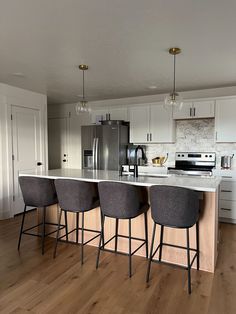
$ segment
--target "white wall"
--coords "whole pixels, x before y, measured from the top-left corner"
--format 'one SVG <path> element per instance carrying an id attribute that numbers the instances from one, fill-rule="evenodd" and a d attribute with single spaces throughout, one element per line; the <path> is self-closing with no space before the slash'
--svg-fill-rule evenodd
<path id="1" fill-rule="evenodd" d="M 11 158 L 12 154 L 12 145 L 11 122 L 11 105 L 14 105 L 31 108 L 37 108 L 40 112 L 42 133 L 41 134 L 43 150 L 43 156 L 45 167 L 46 169 L 48 164 L 47 151 L 47 100 L 46 95 L 36 93 L 0 83 L 0 219 L 8 218 L 12 216 L 12 199 L 13 191 L 12 180 L 13 176 L 12 169 L 12 162 Z"/>

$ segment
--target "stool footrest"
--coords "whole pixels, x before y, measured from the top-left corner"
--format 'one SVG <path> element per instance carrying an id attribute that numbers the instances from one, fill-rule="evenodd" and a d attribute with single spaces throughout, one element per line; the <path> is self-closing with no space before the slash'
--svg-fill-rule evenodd
<path id="1" fill-rule="evenodd" d="M 78 243 L 74 241 L 61 240 L 61 239 L 78 230 L 82 230 L 89 232 L 97 233 L 98 234 L 87 241 L 83 243 L 83 245 L 86 245 L 87 244 L 96 238 L 100 236 L 100 231 L 89 229 L 86 228 L 82 229 L 81 227 L 77 229 L 75 228 L 73 229 L 67 233 L 59 237 L 58 236 L 58 241 L 63 242 L 74 244 L 82 244 L 80 241 L 79 243 Z"/>
<path id="2" fill-rule="evenodd" d="M 22 233 L 22 234 L 35 236 L 39 237 L 43 237 L 42 236 L 41 234 L 35 234 L 28 232 L 28 231 L 38 227 L 42 225 L 43 225 L 43 223 L 38 223 L 40 224 L 35 225 L 23 230 Z M 45 234 L 45 237 L 50 235 L 58 231 L 56 230 L 58 229 L 55 230 Z M 55 223 L 51 223 L 47 222 L 46 224 L 45 222 L 45 225 L 50 225 L 57 226 L 59 225 Z M 60 230 L 65 228 L 65 225 L 60 225 Z"/>
<path id="3" fill-rule="evenodd" d="M 106 251 L 123 255 L 129 255 L 129 253 L 127 253 L 115 250 L 105 248 L 106 245 L 114 239 L 116 238 L 116 235 L 114 235 L 102 245 L 98 248 L 101 249 L 99 250 Z M 142 241 L 143 243 L 131 253 L 131 256 L 135 254 L 146 242 L 146 240 L 144 239 L 139 238 L 135 237 L 131 237 L 131 241 L 132 240 Z M 124 238 L 129 239 L 129 236 L 123 235 L 121 235 L 117 234 L 117 238 Z"/>
<path id="4" fill-rule="evenodd" d="M 158 263 L 162 263 L 168 265 L 177 267 L 182 268 L 187 270 L 189 268 L 186 266 L 180 265 L 168 262 L 162 261 L 161 261 L 154 259 L 153 258 L 160 248 L 161 246 L 161 244 L 159 244 L 156 249 L 154 253 L 152 254 L 151 259 L 153 262 Z M 187 250 L 187 247 L 176 245 L 171 244 L 167 243 L 162 243 L 162 246 L 167 246 L 176 248 L 183 249 Z M 194 251 L 195 253 L 190 264 L 190 268 L 191 268 L 198 254 L 196 249 L 192 248 L 189 248 L 190 251 Z"/>

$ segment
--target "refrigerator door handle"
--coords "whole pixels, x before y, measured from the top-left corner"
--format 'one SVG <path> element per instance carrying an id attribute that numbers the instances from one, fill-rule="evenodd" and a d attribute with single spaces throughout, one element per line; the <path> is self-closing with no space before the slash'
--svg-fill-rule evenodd
<path id="1" fill-rule="evenodd" d="M 95 163 L 95 169 L 98 169 L 98 152 L 99 138 L 96 138 L 96 142 L 95 157 L 95 161 L 96 165 Z"/>
<path id="2" fill-rule="evenodd" d="M 96 167 L 96 159 L 95 161 L 96 155 L 96 138 L 94 138 L 93 141 L 93 149 L 92 147 L 93 155 L 93 169 L 97 168 Z"/>

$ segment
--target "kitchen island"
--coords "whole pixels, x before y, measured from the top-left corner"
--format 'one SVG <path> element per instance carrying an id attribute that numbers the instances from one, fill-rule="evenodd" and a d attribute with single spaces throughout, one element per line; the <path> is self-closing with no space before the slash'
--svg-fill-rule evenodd
<path id="1" fill-rule="evenodd" d="M 73 169 L 57 169 L 43 172 L 33 173 L 22 172 L 19 176 L 34 176 L 52 179 L 70 179 L 87 181 L 91 182 L 110 181 L 120 182 L 147 187 L 154 185 L 168 185 L 188 188 L 202 192 L 201 205 L 201 211 L 199 223 L 200 257 L 200 269 L 205 271 L 214 272 L 217 256 L 218 230 L 218 190 L 220 182 L 220 178 L 216 177 L 198 177 L 188 176 L 166 175 L 158 174 L 154 176 L 141 175 L 135 179 L 133 176 L 119 176 L 118 171 L 87 170 Z M 185 266 L 187 258 L 185 252 L 176 248 L 164 247 L 163 252 L 163 260 Z M 186 230 L 166 228 L 163 241 L 178 245 L 186 246 Z M 85 227 L 91 229 L 100 230 L 100 208 L 90 211 L 85 214 Z M 143 217 L 141 216 L 132 220 L 132 235 L 136 237 L 144 237 L 144 227 Z M 115 224 L 113 219 L 106 219 L 105 230 L 105 240 L 114 235 L 115 230 Z M 49 208 L 47 219 L 53 222 L 57 222 L 58 213 L 54 205 Z M 119 226 L 119 234 L 127 234 L 128 230 L 128 222 L 121 220 Z M 119 239 L 118 250 L 126 252 L 128 247 L 127 239 Z M 196 244 L 195 231 L 195 226 L 190 229 L 190 244 L 194 249 Z M 149 209 L 148 214 L 148 229 L 149 243 L 151 240 L 152 225 L 153 225 Z M 74 228 L 75 224 L 75 215 L 68 215 L 69 228 Z M 138 251 L 140 256 L 145 256 L 145 247 Z M 95 240 L 89 244 L 97 246 L 99 241 Z M 132 245 L 134 249 L 139 245 L 133 240 Z M 85 237 L 85 241 L 92 236 L 88 232 Z M 72 233 L 69 240 L 74 241 L 75 237 Z M 113 248 L 114 244 L 112 242 L 108 244 L 110 248 Z M 159 230 L 157 230 L 157 236 L 156 240 L 159 241 Z M 193 267 L 196 267 L 195 262 Z"/>

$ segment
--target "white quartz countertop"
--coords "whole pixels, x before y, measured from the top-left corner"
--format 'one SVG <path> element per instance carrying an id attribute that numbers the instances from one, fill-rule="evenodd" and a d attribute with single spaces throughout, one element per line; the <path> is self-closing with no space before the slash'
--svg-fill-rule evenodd
<path id="1" fill-rule="evenodd" d="M 120 182 L 142 186 L 163 185 L 167 185 L 183 187 L 199 191 L 208 192 L 215 192 L 220 184 L 221 178 L 219 177 L 204 177 L 184 176 L 161 174 L 155 176 L 141 175 L 141 174 L 136 178 L 132 176 L 119 176 L 119 172 L 117 171 L 92 170 L 70 169 L 56 169 L 42 172 L 28 172 L 26 171 L 19 174 L 21 176 L 35 176 L 44 178 L 55 179 L 71 179 L 87 181 L 94 182 L 107 181 L 111 181 Z"/>

